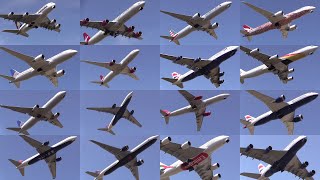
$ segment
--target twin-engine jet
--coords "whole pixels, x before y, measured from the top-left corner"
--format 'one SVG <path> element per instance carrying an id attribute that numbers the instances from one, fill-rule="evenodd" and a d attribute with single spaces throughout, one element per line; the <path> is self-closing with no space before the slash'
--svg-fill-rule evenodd
<path id="1" fill-rule="evenodd" d="M 142 126 L 136 119 L 133 115 L 134 114 L 134 110 L 129 111 L 127 108 L 132 98 L 132 96 L 133 92 L 130 92 L 125 98 L 121 104 L 120 106 L 116 106 L 116 104 L 113 104 L 112 107 L 90 107 L 86 109 L 91 110 L 92 110 L 100 112 L 109 113 L 114 115 L 111 121 L 107 127 L 103 128 L 99 128 L 98 130 L 105 131 L 111 133 L 112 135 L 116 135 L 115 134 L 112 130 L 112 129 L 118 122 L 121 118 L 124 118 L 128 120 L 139 127 L 143 127 Z"/>
<path id="2" fill-rule="evenodd" d="M 205 14 L 201 16 L 200 13 L 196 13 L 195 15 L 191 16 L 179 14 L 177 14 L 165 11 L 159 11 L 161 12 L 168 15 L 178 19 L 186 22 L 188 25 L 177 33 L 173 32 L 175 31 L 170 30 L 170 36 L 159 36 L 163 38 L 171 41 L 169 42 L 174 42 L 175 44 L 180 45 L 179 39 L 181 39 L 190 34 L 191 32 L 196 31 L 202 31 L 206 32 L 211 36 L 217 39 L 218 37 L 215 32 L 215 30 L 220 25 L 216 22 L 212 24 L 211 25 L 211 20 L 223 12 L 230 7 L 232 3 L 231 1 L 227 1 L 227 2 L 222 3 L 216 7 Z"/>
<path id="3" fill-rule="evenodd" d="M 35 76 L 40 75 L 47 77 L 52 83 L 56 88 L 58 85 L 58 78 L 66 74 L 65 70 L 61 70 L 57 71 L 57 65 L 58 65 L 68 60 L 78 53 L 76 52 L 78 51 L 72 49 L 66 50 L 46 60 L 44 55 L 42 54 L 39 55 L 35 57 L 29 56 L 9 49 L 4 47 L 0 47 L 0 49 L 18 58 L 27 63 L 30 67 L 30 68 L 22 72 L 21 73 L 13 69 L 10 70 L 12 76 L 0 75 L 0 77 L 4 78 L 10 81 L 8 82 L 10 83 L 14 83 L 17 88 L 21 87 L 20 86 L 20 82 L 31 78 Z"/>
<path id="4" fill-rule="evenodd" d="M 133 68 L 128 67 L 128 65 L 132 60 L 136 58 L 140 51 L 139 49 L 136 49 L 132 51 L 125 57 L 119 62 L 121 63 L 116 63 L 116 60 L 112 60 L 111 62 L 97 62 L 84 60 L 81 62 L 83 62 L 97 66 L 99 66 L 107 69 L 111 71 L 104 77 L 103 75 L 100 75 L 100 81 L 91 81 L 92 83 L 99 84 L 102 86 L 109 87 L 108 83 L 115 77 L 120 74 L 128 75 L 130 77 L 136 80 L 139 80 L 135 73 L 137 69 L 136 67 L 131 67 Z"/>
<path id="5" fill-rule="evenodd" d="M 165 120 L 166 124 L 170 123 L 169 122 L 169 118 L 174 116 L 178 116 L 183 114 L 192 112 L 195 113 L 197 126 L 197 131 L 200 131 L 203 122 L 203 118 L 211 115 L 211 111 L 206 112 L 206 108 L 210 105 L 226 99 L 231 94 L 222 94 L 203 100 L 202 101 L 202 96 L 195 96 L 188 92 L 184 90 L 179 90 L 179 93 L 188 101 L 190 105 L 187 106 L 176 110 L 171 112 L 167 110 L 160 110 L 160 112 Z"/>
<path id="6" fill-rule="evenodd" d="M 293 76 L 287 76 L 291 73 L 294 72 L 294 69 L 288 67 L 291 63 L 313 54 L 318 48 L 318 46 L 307 46 L 293 52 L 280 57 L 276 54 L 272 56 L 268 55 L 265 54 L 260 52 L 259 48 L 251 49 L 247 48 L 243 46 L 240 46 L 240 49 L 248 55 L 257 60 L 263 63 L 263 65 L 261 65 L 248 71 L 243 71 L 245 70 L 240 69 L 240 82 L 244 84 L 244 80 L 248 78 L 252 78 L 270 72 L 278 76 L 281 81 L 286 84 L 289 81 L 293 80 Z"/>
<path id="7" fill-rule="evenodd" d="M 56 8 L 56 4 L 52 2 L 49 3 L 45 5 L 35 13 L 30 15 L 27 11 L 23 14 L 16 14 L 13 12 L 8 13 L 10 14 L 0 14 L 0 17 L 5 19 L 14 21 L 17 29 L 4 30 L 1 32 L 6 32 L 24 36 L 25 37 L 30 37 L 27 33 L 29 30 L 34 28 L 36 29 L 39 27 L 49 30 L 54 30 L 52 31 L 60 32 L 60 27 L 61 25 L 56 23 L 56 19 L 54 19 L 50 20 L 47 16 L 52 10 Z"/>
<path id="8" fill-rule="evenodd" d="M 186 57 L 169 55 L 165 54 L 160 54 L 160 57 L 167 59 L 171 61 L 176 64 L 184 66 L 191 70 L 186 73 L 182 75 L 176 72 L 172 72 L 172 78 L 162 78 L 162 79 L 171 83 L 183 89 L 183 83 L 191 80 L 199 76 L 203 76 L 210 80 L 213 85 L 218 88 L 225 81 L 220 79 L 224 74 L 224 72 L 220 72 L 220 64 L 226 60 L 232 57 L 237 51 L 239 47 L 237 46 L 230 46 L 225 48 L 208 59 L 194 58 L 190 58 Z"/>
<path id="9" fill-rule="evenodd" d="M 171 142 L 171 137 L 167 137 L 161 141 L 160 146 L 160 150 L 177 158 L 179 160 L 169 166 L 164 164 L 160 162 L 160 180 L 170 180 L 170 177 L 183 171 L 190 171 L 188 172 L 195 171 L 199 175 L 201 179 L 206 180 L 217 180 L 221 178 L 220 174 L 213 175 L 213 171 L 214 171 L 220 167 L 219 163 L 211 164 L 211 154 L 217 150 L 230 141 L 229 136 L 223 136 L 223 135 L 212 139 L 204 144 L 198 148 L 192 147 L 190 141 L 188 141 L 182 144 L 175 143 Z"/>
<path id="10" fill-rule="evenodd" d="M 138 167 L 142 165 L 145 161 L 143 159 L 137 160 L 137 155 L 138 155 L 142 152 L 147 149 L 157 141 L 158 137 L 159 136 L 151 136 L 143 142 L 131 150 L 129 152 L 129 146 L 127 145 L 121 148 L 112 147 L 112 146 L 105 144 L 93 140 L 89 140 L 93 143 L 101 147 L 102 148 L 115 156 L 117 160 L 113 163 L 101 171 L 92 172 L 88 171 L 86 173 L 94 177 L 96 178 L 93 180 L 103 180 L 103 176 L 110 174 L 120 167 L 124 166 L 129 169 L 136 180 L 140 180 L 139 175 Z"/>
<path id="11" fill-rule="evenodd" d="M 246 2 L 242 2 L 246 5 L 269 20 L 270 21 L 266 23 L 259 26 L 255 28 L 253 28 L 247 25 L 243 25 L 243 30 L 239 31 L 243 34 L 243 37 L 247 37 L 247 38 L 250 42 L 253 36 L 275 29 L 279 29 L 281 31 L 282 35 L 283 38 L 287 38 L 289 31 L 293 31 L 297 29 L 297 25 L 291 25 L 290 23 L 294 20 L 299 18 L 314 11 L 315 7 L 311 6 L 306 6 L 285 15 L 283 11 L 279 11 L 275 13 L 267 11 Z"/>
<path id="12" fill-rule="evenodd" d="M 314 180 L 313 176 L 315 175 L 315 170 L 309 171 L 305 168 L 307 168 L 309 164 L 308 160 L 302 163 L 296 155 L 299 150 L 306 144 L 307 140 L 307 136 L 300 136 L 295 139 L 283 150 L 272 150 L 272 146 L 269 146 L 265 149 L 254 149 L 252 143 L 245 148 L 240 148 L 240 152 L 241 156 L 245 156 L 262 161 L 269 164 L 267 167 L 261 164 L 258 166 L 260 174 L 244 172 L 240 175 L 254 179 L 265 180 L 269 180 L 272 175 L 280 171 L 281 173 L 285 171 L 291 173 L 300 179 L 309 180 Z"/>
<path id="13" fill-rule="evenodd" d="M 57 127 L 62 128 L 63 128 L 63 126 L 58 119 L 58 117 L 60 116 L 60 112 L 54 113 L 52 111 L 52 109 L 62 101 L 66 95 L 66 91 L 60 91 L 45 104 L 41 107 L 38 104 L 33 107 L 18 107 L 12 106 L 0 105 L 0 107 L 8 109 L 31 116 L 26 122 L 18 121 L 17 120 L 18 127 L 16 128 L 12 127 L 6 129 L 10 130 L 15 131 L 22 134 L 29 135 L 28 130 L 34 126 L 34 125 L 40 121 L 46 121 Z"/>
<path id="14" fill-rule="evenodd" d="M 307 104 L 312 101 L 318 97 L 318 93 L 312 92 L 307 93 L 300 96 L 288 102 L 285 102 L 286 96 L 282 95 L 275 99 L 256 91 L 252 90 L 248 90 L 247 92 L 254 96 L 265 104 L 271 110 L 255 118 L 249 115 L 245 115 L 245 119 L 240 119 L 240 122 L 245 126 L 243 127 L 249 129 L 250 134 L 254 134 L 254 127 L 265 124 L 273 120 L 280 119 L 284 123 L 288 130 L 288 134 L 292 136 L 294 129 L 294 124 L 301 121 L 304 118 L 301 114 L 295 117 L 295 110 L 302 106 Z"/>
<path id="15" fill-rule="evenodd" d="M 108 19 L 101 21 L 92 21 L 88 18 L 81 20 L 80 21 L 80 26 L 83 26 L 91 28 L 98 29 L 99 31 L 92 37 L 90 37 L 87 33 L 83 33 L 84 41 L 79 44 L 86 45 L 92 45 L 97 43 L 104 39 L 105 37 L 110 36 L 116 37 L 120 35 L 125 37 L 138 39 L 140 40 L 142 39 L 141 34 L 142 36 L 142 31 L 136 32 L 134 32 L 135 28 L 135 26 L 131 26 L 129 27 L 124 24 L 144 8 L 145 2 L 146 1 L 138 1 L 112 21 L 108 20 Z"/>
<path id="16" fill-rule="evenodd" d="M 76 140 L 77 136 L 71 136 L 57 143 L 52 146 L 49 146 L 49 141 L 44 142 L 42 143 L 30 137 L 24 135 L 20 135 L 27 143 L 36 149 L 38 153 L 35 155 L 23 161 L 22 160 L 18 161 L 17 161 L 10 159 L 8 160 L 12 163 L 13 163 L 20 172 L 23 177 L 25 174 L 24 168 L 30 165 L 32 165 L 38 162 L 38 161 L 45 160 L 50 170 L 53 179 L 57 178 L 56 177 L 56 162 L 58 162 L 62 160 L 62 158 L 60 157 L 56 158 L 56 153 L 61 150 L 68 146 Z"/>

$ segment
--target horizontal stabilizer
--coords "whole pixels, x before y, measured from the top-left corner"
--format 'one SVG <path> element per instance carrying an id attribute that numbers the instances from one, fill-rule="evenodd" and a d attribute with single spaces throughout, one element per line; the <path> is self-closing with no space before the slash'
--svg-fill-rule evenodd
<path id="1" fill-rule="evenodd" d="M 166 124 L 170 123 L 169 122 L 169 114 L 170 112 L 165 110 L 161 110 L 160 108 L 160 114 L 161 112 L 162 116 L 165 120 Z"/>
<path id="2" fill-rule="evenodd" d="M 171 41 L 178 45 L 180 45 L 180 42 L 178 40 L 174 39 L 172 38 L 174 37 L 168 36 L 159 36 L 162 38 L 170 40 L 171 43 Z"/>
<path id="3" fill-rule="evenodd" d="M 27 131 L 21 131 L 21 128 L 7 128 L 9 130 L 15 131 L 25 135 L 30 135 Z M 20 132 L 21 131 L 21 132 Z"/>
<path id="4" fill-rule="evenodd" d="M 110 134 L 115 135 L 115 134 L 111 129 L 105 128 L 100 128 L 97 130 L 109 132 Z"/>
<path id="5" fill-rule="evenodd" d="M 16 79 L 10 76 L 2 75 L 0 73 L 0 77 L 4 78 L 10 81 L 10 83 Z M 20 88 L 20 82 L 13 82 L 17 88 Z"/>
<path id="6" fill-rule="evenodd" d="M 259 179 L 261 176 L 261 174 L 253 173 L 249 173 L 243 172 L 245 173 L 241 173 L 240 175 L 248 177 L 255 179 Z M 269 178 L 264 178 L 265 180 L 269 180 Z"/>
<path id="7" fill-rule="evenodd" d="M 21 163 L 20 162 L 10 159 L 9 160 L 10 162 L 15 165 L 16 169 Z M 24 172 L 24 168 L 17 169 L 20 171 L 20 172 L 23 177 L 25 173 Z"/>
<path id="8" fill-rule="evenodd" d="M 108 88 L 109 88 L 109 85 L 107 83 L 103 83 L 100 81 L 91 81 L 91 83 L 100 84 L 100 86 L 104 86 Z"/>
<path id="9" fill-rule="evenodd" d="M 177 80 L 178 79 L 168 78 L 161 78 L 164 80 L 170 82 L 175 85 L 176 85 L 181 88 L 183 88 L 183 83 L 174 84 Z"/>
<path id="10" fill-rule="evenodd" d="M 15 34 L 24 36 L 25 37 L 29 37 L 29 35 L 27 33 L 23 32 L 20 31 L 15 29 L 16 30 L 11 30 L 13 29 L 9 30 L 4 30 L 1 32 L 6 32 Z"/>
<path id="11" fill-rule="evenodd" d="M 80 42 L 80 45 L 87 45 L 87 43 L 85 42 Z"/>
<path id="12" fill-rule="evenodd" d="M 94 177 L 100 176 L 99 175 L 99 174 L 95 172 L 93 172 L 87 171 L 86 173 Z M 102 180 L 100 177 L 99 180 Z M 97 180 L 98 180 L 98 179 L 97 178 Z"/>
<path id="13" fill-rule="evenodd" d="M 254 126 L 246 126 L 250 124 L 252 124 L 248 121 L 243 119 L 240 119 L 240 121 L 244 126 L 245 124 L 245 128 L 248 128 L 251 135 L 255 134 L 254 133 Z"/>

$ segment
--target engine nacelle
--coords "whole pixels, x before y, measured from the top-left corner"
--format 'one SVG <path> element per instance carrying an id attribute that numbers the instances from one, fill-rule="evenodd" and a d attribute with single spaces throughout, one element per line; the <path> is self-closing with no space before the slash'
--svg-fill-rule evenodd
<path id="1" fill-rule="evenodd" d="M 246 149 L 245 152 L 246 152 L 250 151 L 253 147 L 253 145 L 251 144 L 249 144 Z"/>
<path id="2" fill-rule="evenodd" d="M 285 15 L 284 14 L 284 12 L 283 11 L 280 11 L 276 12 L 273 16 L 273 17 L 277 17 Z"/>
<path id="3" fill-rule="evenodd" d="M 294 68 L 292 68 L 288 70 L 288 73 L 290 73 L 294 72 Z"/>
<path id="4" fill-rule="evenodd" d="M 203 115 L 204 117 L 212 115 L 211 114 L 210 110 L 209 112 L 207 112 L 203 113 Z"/>
<path id="5" fill-rule="evenodd" d="M 314 171 L 316 170 L 313 170 L 308 173 L 308 177 L 310 177 L 314 176 L 316 172 Z"/>
<path id="6" fill-rule="evenodd" d="M 194 100 L 200 100 L 204 97 L 202 96 L 198 96 L 194 97 Z"/>
<path id="7" fill-rule="evenodd" d="M 144 161 L 145 160 L 141 159 L 136 162 L 136 166 L 142 166 L 140 165 L 144 164 Z"/>
<path id="8" fill-rule="evenodd" d="M 285 30 L 289 31 L 293 31 L 297 29 L 297 25 L 292 25 L 290 26 Z"/>
<path id="9" fill-rule="evenodd" d="M 56 73 L 56 77 L 60 77 L 64 75 L 65 75 L 65 70 L 60 70 Z"/>
<path id="10" fill-rule="evenodd" d="M 269 145 L 265 150 L 264 154 L 265 152 L 265 154 L 269 153 L 272 149 L 271 145 L 270 147 Z"/>
<path id="11" fill-rule="evenodd" d="M 131 68 L 130 69 L 130 73 L 132 73 L 136 72 L 137 68 L 135 67 Z"/>
<path id="12" fill-rule="evenodd" d="M 195 13 L 197 14 L 194 14 L 192 18 L 193 20 L 197 20 L 200 19 L 201 15 L 200 17 L 200 13 Z"/>
<path id="13" fill-rule="evenodd" d="M 130 115 L 133 115 L 134 114 L 134 110 L 131 110 L 130 113 Z"/>
<path id="14" fill-rule="evenodd" d="M 30 13 L 26 12 L 23 14 L 23 17 L 27 17 L 29 14 Z"/>
<path id="15" fill-rule="evenodd" d="M 59 117 L 60 115 L 60 113 L 58 112 L 54 114 L 53 118 L 55 119 Z"/>
<path id="16" fill-rule="evenodd" d="M 219 168 L 220 167 L 219 163 L 216 163 L 211 166 L 211 170 L 213 171 Z"/>
<path id="17" fill-rule="evenodd" d="M 14 15 L 14 12 L 10 12 L 8 15 L 8 17 L 12 17 L 10 16 Z"/>
<path id="18" fill-rule="evenodd" d="M 41 145 L 46 146 L 47 146 L 51 143 L 48 141 L 45 142 Z"/>
<path id="19" fill-rule="evenodd" d="M 220 78 L 221 77 L 224 76 L 225 72 L 223 72 L 223 71 L 219 73 Z"/>
<path id="20" fill-rule="evenodd" d="M 308 167 L 309 164 L 308 161 L 305 161 L 302 165 L 301 163 L 300 169 L 304 169 L 304 168 Z"/>
<path id="21" fill-rule="evenodd" d="M 116 108 L 116 104 L 113 104 L 112 107 L 113 109 Z"/>
<path id="22" fill-rule="evenodd" d="M 33 61 L 35 62 L 36 61 L 40 61 L 38 60 L 42 61 L 45 60 L 45 56 L 43 54 L 39 54 L 41 55 L 36 56 Z"/>
<path id="23" fill-rule="evenodd" d="M 294 118 L 293 121 L 294 122 L 298 122 L 302 121 L 303 117 L 304 116 L 300 114 Z"/>
<path id="24" fill-rule="evenodd" d="M 106 26 L 109 22 L 109 20 L 107 19 L 105 20 L 103 20 L 101 24 L 102 26 Z"/>
<path id="25" fill-rule="evenodd" d="M 109 64 L 109 66 L 113 66 L 116 62 L 116 60 L 112 60 Z"/>
<path id="26" fill-rule="evenodd" d="M 215 23 L 211 25 L 210 29 L 215 29 L 219 27 L 219 25 L 216 21 Z"/>
<path id="27" fill-rule="evenodd" d="M 182 58 L 182 56 L 177 56 L 179 57 L 176 57 L 175 61 L 181 60 Z"/>
<path id="28" fill-rule="evenodd" d="M 275 99 L 274 102 L 276 103 L 280 103 L 284 101 L 285 101 L 286 98 L 285 95 L 281 95 L 281 96 Z"/>
<path id="29" fill-rule="evenodd" d="M 135 38 L 141 37 L 142 33 L 141 31 L 137 32 L 136 32 L 134 36 L 137 37 Z"/>
<path id="30" fill-rule="evenodd" d="M 287 78 L 287 81 L 292 81 L 294 78 L 291 76 Z"/>
<path id="31" fill-rule="evenodd" d="M 181 149 L 185 149 L 184 150 L 189 148 L 191 146 L 191 142 L 189 141 L 186 142 L 181 145 Z"/>
<path id="32" fill-rule="evenodd" d="M 58 157 L 60 158 L 56 158 L 56 162 L 58 162 L 62 160 L 62 157 Z"/>
<path id="33" fill-rule="evenodd" d="M 219 85 L 224 83 L 224 80 L 220 80 L 218 83 Z"/>
<path id="34" fill-rule="evenodd" d="M 123 152 L 128 150 L 129 148 L 129 146 L 127 145 L 121 148 L 122 153 Z"/>
<path id="35" fill-rule="evenodd" d="M 56 23 L 56 19 L 52 19 L 50 22 L 50 24 L 55 24 Z"/>
<path id="36" fill-rule="evenodd" d="M 167 137 L 162 140 L 161 141 L 161 145 L 166 145 L 171 142 L 171 137 Z"/>
<path id="37" fill-rule="evenodd" d="M 201 62 L 201 58 L 199 57 L 195 59 L 194 62 L 195 63 L 199 62 L 200 60 Z"/>
<path id="38" fill-rule="evenodd" d="M 132 26 L 128 28 L 127 31 L 129 32 L 133 32 L 135 28 L 135 26 Z"/>
<path id="39" fill-rule="evenodd" d="M 61 26 L 61 24 L 56 24 L 55 27 L 55 29 L 59 29 Z"/>
<path id="40" fill-rule="evenodd" d="M 272 56 L 268 59 L 271 60 L 275 60 L 279 58 L 279 56 L 277 54 Z"/>
<path id="41" fill-rule="evenodd" d="M 256 48 L 252 50 L 248 53 L 251 54 L 257 54 L 255 53 L 259 52 L 259 48 Z"/>
<path id="42" fill-rule="evenodd" d="M 88 18 L 81 20 L 80 25 L 84 25 L 88 23 L 90 19 Z"/>
<path id="43" fill-rule="evenodd" d="M 213 180 L 217 180 L 221 178 L 221 174 L 215 174 L 212 179 Z"/>
<path id="44" fill-rule="evenodd" d="M 40 106 L 38 104 L 34 106 L 32 110 L 33 111 L 37 110 Z"/>

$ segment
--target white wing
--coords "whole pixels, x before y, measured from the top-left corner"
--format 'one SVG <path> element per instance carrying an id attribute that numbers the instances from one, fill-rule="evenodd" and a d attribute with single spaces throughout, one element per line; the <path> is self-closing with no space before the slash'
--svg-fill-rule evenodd
<path id="1" fill-rule="evenodd" d="M 272 150 L 268 152 L 270 153 L 265 153 L 265 149 L 253 149 L 255 148 L 248 150 L 250 151 L 246 151 L 247 148 L 240 148 L 240 154 L 244 156 L 250 157 L 254 159 L 260 160 L 266 162 L 264 163 L 272 164 L 274 163 L 283 157 L 287 151 L 279 150 Z"/>
<path id="2" fill-rule="evenodd" d="M 180 144 L 169 142 L 168 144 L 164 145 L 161 144 L 160 146 L 160 150 L 173 156 L 180 160 L 180 161 L 185 162 L 189 159 L 191 159 L 194 157 L 195 157 L 204 151 L 204 149 L 200 148 L 192 147 L 192 146 L 186 149 L 182 149 Z"/>
<path id="3" fill-rule="evenodd" d="M 89 140 L 93 143 L 99 146 L 105 150 L 112 154 L 119 160 L 123 158 L 131 152 L 128 151 L 123 151 L 119 148 L 118 148 L 105 144 L 92 140 Z"/>
<path id="4" fill-rule="evenodd" d="M 275 16 L 275 13 L 270 12 L 255 6 L 246 2 L 243 2 L 243 3 L 257 12 L 267 18 L 270 22 L 275 23 L 280 21 L 286 17 L 282 14 L 281 14 L 277 16 Z"/>
<path id="5" fill-rule="evenodd" d="M 20 137 L 21 137 L 30 145 L 35 148 L 36 148 L 37 152 L 41 154 L 42 153 L 50 149 L 52 147 L 44 145 L 42 145 L 44 144 L 36 140 L 31 138 L 31 137 L 23 135 L 20 135 Z"/>
<path id="6" fill-rule="evenodd" d="M 297 176 L 302 179 L 311 180 L 315 179 L 311 177 L 308 177 L 309 171 L 305 168 L 301 168 L 302 163 L 301 162 L 297 156 L 295 156 L 289 163 L 286 167 L 285 170 Z"/>
<path id="7" fill-rule="evenodd" d="M 274 112 L 280 110 L 278 109 L 282 109 L 284 107 L 288 106 L 289 104 L 283 101 L 284 102 L 280 102 L 276 103 L 274 98 L 268 96 L 256 91 L 252 90 L 248 90 L 247 92 L 254 96 L 261 101 L 267 106 L 268 106 L 269 109 Z"/>
<path id="8" fill-rule="evenodd" d="M 114 107 L 116 108 L 108 107 L 90 107 L 86 109 L 90 110 L 94 110 L 100 112 L 104 112 L 109 113 L 114 115 L 119 111 L 120 107 Z"/>

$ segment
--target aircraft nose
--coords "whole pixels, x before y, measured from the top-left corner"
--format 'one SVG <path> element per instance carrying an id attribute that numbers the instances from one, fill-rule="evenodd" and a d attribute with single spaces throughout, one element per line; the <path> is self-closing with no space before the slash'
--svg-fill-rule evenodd
<path id="1" fill-rule="evenodd" d="M 70 49 L 69 48 L 68 53 L 72 55 L 72 56 L 78 53 L 78 51 L 76 50 Z"/>
<path id="2" fill-rule="evenodd" d="M 143 6 L 145 5 L 145 1 L 140 1 L 140 5 Z"/>
<path id="3" fill-rule="evenodd" d="M 154 139 L 158 139 L 159 135 L 154 135 L 156 136 L 152 136 L 149 138 L 153 140 Z"/>
<path id="4" fill-rule="evenodd" d="M 232 3 L 231 1 L 228 1 L 223 3 L 220 5 L 230 7 Z"/>
<path id="5" fill-rule="evenodd" d="M 134 51 L 133 49 L 131 53 L 136 55 L 137 54 L 141 51 L 139 49 L 135 49 Z"/>
<path id="6" fill-rule="evenodd" d="M 66 91 L 60 91 L 59 94 L 65 96 L 66 95 Z"/>
<path id="7" fill-rule="evenodd" d="M 313 6 L 308 6 L 309 11 L 310 10 L 313 10 L 317 8 Z"/>
<path id="8" fill-rule="evenodd" d="M 77 136 L 70 136 L 70 138 L 73 142 L 74 141 L 77 139 Z"/>

